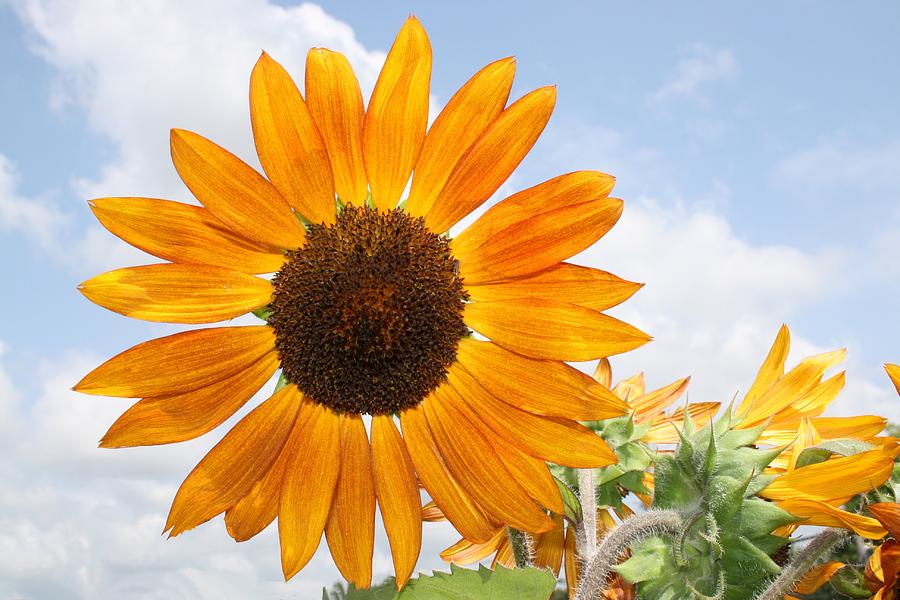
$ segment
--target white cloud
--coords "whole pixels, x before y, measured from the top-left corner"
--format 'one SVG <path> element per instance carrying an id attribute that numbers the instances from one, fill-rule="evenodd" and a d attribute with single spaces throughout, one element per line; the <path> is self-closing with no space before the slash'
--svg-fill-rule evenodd
<path id="1" fill-rule="evenodd" d="M 68 221 L 67 216 L 45 199 L 27 197 L 19 191 L 19 176 L 13 162 L 0 153 L 0 231 L 15 232 L 25 237 L 43 251 L 52 253 L 61 249 L 58 243 L 58 234 Z"/>
<path id="2" fill-rule="evenodd" d="M 800 150 L 781 159 L 775 167 L 775 178 L 783 183 L 817 191 L 831 189 L 836 193 L 857 192 L 886 192 L 895 203 L 895 212 L 900 213 L 900 171 L 897 167 L 900 162 L 900 140 L 890 140 L 881 144 L 865 145 L 841 138 L 829 138 L 821 140 L 809 148 Z"/>
<path id="3" fill-rule="evenodd" d="M 714 49 L 702 44 L 694 44 L 689 49 L 689 55 L 678 62 L 671 75 L 663 85 L 649 96 L 648 101 L 652 104 L 658 104 L 675 98 L 687 97 L 704 102 L 706 101 L 700 90 L 703 85 L 714 81 L 734 78 L 737 71 L 737 63 L 731 51 L 727 49 Z"/>

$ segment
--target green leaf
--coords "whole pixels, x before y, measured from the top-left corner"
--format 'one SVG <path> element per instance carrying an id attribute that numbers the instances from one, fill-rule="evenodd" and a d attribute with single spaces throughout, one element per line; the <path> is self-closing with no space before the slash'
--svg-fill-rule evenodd
<path id="1" fill-rule="evenodd" d="M 323 588 L 322 600 L 394 600 L 398 595 L 394 577 L 390 577 L 379 584 L 367 589 L 357 590 L 353 584 L 346 584 L 338 583 L 330 591 Z"/>
<path id="2" fill-rule="evenodd" d="M 554 475 L 554 480 L 559 490 L 565 509 L 565 516 L 573 523 L 580 523 L 582 518 L 582 508 L 579 500 L 577 496 L 567 484 L 559 478 Z"/>
<path id="3" fill-rule="evenodd" d="M 837 571 L 832 577 L 830 581 L 831 586 L 837 591 L 851 598 L 870 598 L 872 594 L 866 587 L 863 573 L 858 569 L 851 565 L 846 565 Z"/>
<path id="4" fill-rule="evenodd" d="M 264 321 L 268 321 L 272 314 L 272 310 L 268 306 L 264 306 L 252 311 L 252 314 L 258 318 Z"/>
<path id="5" fill-rule="evenodd" d="M 842 456 L 848 456 L 873 449 L 875 446 L 869 443 L 853 439 L 845 439 L 841 440 L 833 440 L 824 442 L 815 446 L 804 449 L 800 454 L 797 461 L 797 469 L 812 464 L 824 462 L 835 454 Z"/>
<path id="6" fill-rule="evenodd" d="M 494 571 L 480 565 L 477 571 L 451 565 L 451 573 L 434 572 L 432 576 L 421 576 L 411 580 L 397 596 L 397 600 L 432 600 L 436 598 L 447 600 L 470 600 L 483 598 L 493 600 L 546 600 L 556 587 L 556 579 L 550 571 L 536 568 L 508 569 L 498 564 Z"/>

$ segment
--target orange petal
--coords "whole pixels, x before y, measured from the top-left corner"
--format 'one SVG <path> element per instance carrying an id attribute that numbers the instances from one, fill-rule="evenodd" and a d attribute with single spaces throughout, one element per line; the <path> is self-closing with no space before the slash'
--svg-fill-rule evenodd
<path id="1" fill-rule="evenodd" d="M 337 481 L 332 507 L 325 526 L 325 535 L 335 563 L 342 575 L 359 589 L 371 586 L 374 542 L 375 508 L 375 494 L 372 471 L 372 457 L 365 426 L 359 415 L 338 415 L 341 448 L 340 473 Z"/>
<path id="2" fill-rule="evenodd" d="M 548 86 L 536 90 L 519 99 L 507 108 L 488 126 L 457 163 L 425 218 L 426 224 L 433 232 L 444 232 L 483 203 L 502 185 L 534 145 L 547 123 L 554 107 L 556 98 L 556 87 Z"/>
<path id="3" fill-rule="evenodd" d="M 410 17 L 399 32 L 382 68 L 367 108 L 363 133 L 363 153 L 374 205 L 381 210 L 389 210 L 395 207 L 408 181 L 423 144 L 428 118 L 430 80 L 432 61 L 431 47 L 425 30 L 415 17 Z"/>
<path id="4" fill-rule="evenodd" d="M 191 529 L 221 513 L 236 503 L 250 491 L 253 485 L 263 477 L 282 449 L 296 417 L 300 401 L 299 395 L 295 387 L 290 385 L 285 387 L 244 417 L 196 466 L 181 485 L 174 499 L 164 531 L 170 531 L 170 538 Z"/>
<path id="5" fill-rule="evenodd" d="M 576 551 L 576 541 L 573 527 L 569 525 L 566 529 L 564 548 L 565 548 L 565 577 L 568 595 L 570 600 L 574 597 L 577 587 L 577 582 L 579 578 L 579 561 Z"/>
<path id="6" fill-rule="evenodd" d="M 342 202 L 363 206 L 369 191 L 362 150 L 362 141 L 365 112 L 359 84 L 348 61 L 342 54 L 321 48 L 314 48 L 308 52 L 306 66 L 306 90 L 308 107 L 316 122 L 327 149 L 333 173 L 335 190 Z"/>
<path id="7" fill-rule="evenodd" d="M 398 588 L 402 587 L 408 580 L 414 568 L 421 550 L 422 524 L 424 513 L 420 508 L 420 496 L 414 468 L 405 444 L 390 415 L 377 415 L 372 417 L 372 453 L 375 488 L 383 521 L 390 543 Z"/>
<path id="8" fill-rule="evenodd" d="M 845 457 L 834 458 L 821 463 L 811 464 L 779 477 L 758 494 L 762 497 L 774 500 L 781 500 L 798 497 L 825 502 L 866 492 L 878 487 L 887 480 L 893 469 L 895 451 L 889 449 L 879 448 Z"/>
<path id="9" fill-rule="evenodd" d="M 814 417 L 809 420 L 824 439 L 834 439 L 853 438 L 867 440 L 881 432 L 887 424 L 887 420 L 877 415 L 862 415 L 853 417 Z M 778 446 L 790 444 L 796 438 L 796 427 L 789 428 L 767 428 L 757 442 L 758 443 Z"/>
<path id="10" fill-rule="evenodd" d="M 691 377 L 686 377 L 646 394 L 642 392 L 640 396 L 629 400 L 629 404 L 635 409 L 635 420 L 639 423 L 650 422 L 662 413 L 665 409 L 678 400 L 687 388 Z"/>
<path id="11" fill-rule="evenodd" d="M 779 507 L 797 517 L 805 519 L 803 524 L 842 528 L 851 530 L 863 537 L 870 539 L 881 539 L 888 533 L 876 519 L 841 510 L 826 503 L 814 499 L 796 497 L 798 498 L 790 498 L 777 502 Z"/>
<path id="12" fill-rule="evenodd" d="M 515 71 L 515 58 L 504 58 L 488 65 L 475 74 L 467 83 L 456 92 L 435 120 L 426 136 L 419 159 L 416 165 L 406 210 L 414 216 L 425 217 L 449 177 L 455 165 L 488 125 L 503 109 L 508 98 Z"/>
<path id="13" fill-rule="evenodd" d="M 471 299 L 477 301 L 507 300 L 525 297 L 535 297 L 575 304 L 596 310 L 604 310 L 620 304 L 629 298 L 644 285 L 627 281 L 605 271 L 566 263 L 559 263 L 540 272 L 515 279 L 501 281 L 488 284 L 466 284 L 466 289 Z"/>
<path id="14" fill-rule="evenodd" d="M 553 518 L 555 525 L 553 529 L 540 535 L 535 543 L 535 548 L 534 565 L 540 568 L 548 568 L 553 572 L 555 576 L 559 575 L 563 557 L 565 541 L 565 535 L 563 519 L 559 516 L 554 516 Z"/>
<path id="15" fill-rule="evenodd" d="M 220 267 L 205 265 L 173 264 L 168 263 L 125 268 L 108 272 L 83 282 L 78 290 L 94 303 L 131 318 L 161 322 L 198 324 L 227 320 L 247 313 L 268 303 L 272 293 L 272 285 L 268 280 Z"/>
<path id="16" fill-rule="evenodd" d="M 231 153 L 198 134 L 185 130 L 173 129 L 170 138 L 173 163 L 182 179 L 197 199 L 228 227 L 239 234 L 264 245 L 290 249 L 301 247 L 305 238 L 305 231 L 286 201 L 270 183 L 252 168 Z"/>
<path id="17" fill-rule="evenodd" d="M 132 245 L 152 255 L 177 263 L 208 264 L 248 273 L 268 273 L 280 270 L 285 258 L 280 249 L 251 242 L 229 229 L 206 208 L 171 201 L 145 198 L 99 198 L 88 203 L 101 224 L 115 235 Z"/>
<path id="18" fill-rule="evenodd" d="M 467 325 L 510 351 L 540 359 L 575 361 L 585 361 L 633 350 L 652 339 L 634 327 L 607 315 L 580 306 L 536 298 L 524 298 L 506 301 L 468 303 L 465 307 L 464 320 Z"/>
<path id="19" fill-rule="evenodd" d="M 509 543 L 508 530 L 504 529 L 505 534 L 499 546 L 496 554 L 491 564 L 491 569 L 495 569 L 498 563 L 499 564 L 511 569 L 515 567 L 515 557 L 510 542 Z"/>
<path id="20" fill-rule="evenodd" d="M 615 180 L 612 176 L 594 171 L 580 171 L 562 175 L 516 193 L 491 207 L 471 225 L 452 239 L 453 254 L 458 258 L 469 259 L 483 245 L 495 235 L 508 227 L 531 217 L 567 206 L 606 198 L 613 188 Z"/>
<path id="21" fill-rule="evenodd" d="M 441 552 L 440 555 L 442 559 L 448 562 L 459 565 L 465 565 L 481 561 L 498 550 L 507 537 L 507 531 L 505 527 L 501 527 L 496 532 L 493 538 L 485 543 L 474 543 L 469 541 L 464 538 Z"/>
<path id="22" fill-rule="evenodd" d="M 610 361 L 604 357 L 599 360 L 592 376 L 592 378 L 605 388 L 608 389 L 612 386 L 612 374 Z"/>
<path id="23" fill-rule="evenodd" d="M 543 417 L 517 409 L 497 399 L 486 391 L 458 362 L 450 368 L 448 375 L 449 384 L 479 417 L 481 421 L 499 435 L 534 457 L 567 466 L 586 468 L 603 466 L 617 462 L 617 456 L 598 435 L 576 422 L 556 417 Z"/>
<path id="24" fill-rule="evenodd" d="M 870 504 L 868 507 L 871 512 L 890 533 L 896 539 L 900 538 L 900 504 L 888 502 Z"/>
<path id="25" fill-rule="evenodd" d="M 790 349 L 790 331 L 784 323 L 780 328 L 769 352 L 758 372 L 757 377 L 738 408 L 738 413 L 743 413 L 749 410 L 755 400 L 775 384 L 784 375 L 784 365 Z"/>
<path id="26" fill-rule="evenodd" d="M 599 420 L 621 416 L 628 411 L 627 405 L 580 371 L 562 362 L 531 359 L 508 351 L 493 343 L 464 338 L 458 343 L 457 360 L 492 395 L 524 411 L 547 416 L 555 416 L 580 420 Z"/>
<path id="27" fill-rule="evenodd" d="M 405 441 L 418 475 L 426 490 L 457 530 L 466 538 L 474 542 L 484 543 L 492 538 L 498 525 L 490 520 L 481 508 L 465 493 L 447 468 L 425 420 L 422 404 L 401 413 L 401 424 Z"/>
<path id="28" fill-rule="evenodd" d="M 251 366 L 274 347 L 274 333 L 269 326 L 243 326 L 210 328 L 187 331 L 141 343 L 113 357 L 89 373 L 73 389 L 88 394 L 121 397 L 148 397 L 178 394 L 214 384 Z"/>
<path id="29" fill-rule="evenodd" d="M 894 385 L 899 395 L 900 393 L 900 365 L 886 363 L 884 367 L 890 379 Z"/>
<path id="30" fill-rule="evenodd" d="M 442 522 L 447 520 L 443 513 L 437 505 L 433 501 L 429 501 L 422 507 L 421 516 L 423 522 Z"/>
<path id="31" fill-rule="evenodd" d="M 566 206 L 530 217 L 513 224 L 498 233 L 476 251 L 467 257 L 456 256 L 460 263 L 459 272 L 468 287 L 533 274 L 554 266 L 591 246 L 615 225 L 622 213 L 623 203 L 617 199 L 604 199 Z"/>
<path id="32" fill-rule="evenodd" d="M 335 493 L 337 479 L 341 469 L 341 448 L 338 419 L 334 413 L 320 405 L 314 404 L 301 433 L 296 452 L 288 459 L 281 487 L 278 524 L 281 549 L 282 567 L 285 580 L 289 580 L 307 564 L 319 546 Z"/>
<path id="33" fill-rule="evenodd" d="M 285 200 L 310 222 L 331 224 L 335 221 L 336 209 L 334 184 L 327 150 L 303 98 L 287 71 L 263 51 L 252 72 L 250 82 L 250 111 L 255 143 L 260 162 L 269 179 Z"/>
<path id="34" fill-rule="evenodd" d="M 552 523 L 518 483 L 517 479 L 509 473 L 487 440 L 456 406 L 460 402 L 453 391 L 447 386 L 441 386 L 422 404 L 428 424 L 437 445 L 450 471 L 465 490 L 487 511 L 501 522 L 524 531 L 537 533 L 552 528 Z"/>
<path id="35" fill-rule="evenodd" d="M 844 566 L 843 562 L 829 561 L 815 566 L 802 577 L 794 586 L 793 591 L 800 594 L 812 594 L 831 579 L 831 578 L 838 570 Z"/>
<path id="36" fill-rule="evenodd" d="M 226 511 L 225 520 L 226 528 L 230 536 L 238 542 L 242 542 L 252 538 L 271 524 L 277 516 L 282 486 L 282 480 L 287 463 L 293 456 L 302 439 L 304 426 L 308 417 L 313 411 L 313 404 L 303 398 L 295 422 L 281 451 L 263 478 L 256 482 L 248 494 Z"/>
<path id="37" fill-rule="evenodd" d="M 234 414 L 269 380 L 279 365 L 277 352 L 273 348 L 255 363 L 231 376 L 206 387 L 170 396 L 144 398 L 136 403 L 120 416 L 103 437 L 99 446 L 106 448 L 141 446 L 174 443 L 193 439 L 214 429 Z"/>

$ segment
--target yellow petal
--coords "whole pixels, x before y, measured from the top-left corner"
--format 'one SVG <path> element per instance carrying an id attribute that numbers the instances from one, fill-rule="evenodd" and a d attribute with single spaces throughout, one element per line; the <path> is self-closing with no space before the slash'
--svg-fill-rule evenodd
<path id="1" fill-rule="evenodd" d="M 799 497 L 825 502 L 866 492 L 878 487 L 885 482 L 893 470 L 894 450 L 879 448 L 850 456 L 835 458 L 819 463 L 809 465 L 779 477 L 758 494 L 762 497 L 777 500 Z"/>
<path id="2" fill-rule="evenodd" d="M 468 256 L 456 256 L 460 263 L 460 273 L 468 287 L 533 274 L 554 266 L 591 246 L 615 225 L 622 213 L 623 204 L 620 199 L 606 199 L 570 205 L 528 217 L 505 228 Z"/>
<path id="3" fill-rule="evenodd" d="M 172 160 L 181 178 L 197 199 L 229 228 L 243 236 L 265 245 L 289 249 L 301 247 L 305 239 L 305 231 L 286 201 L 270 183 L 252 168 L 230 152 L 197 134 L 186 130 L 173 129 L 170 137 Z"/>
<path id="4" fill-rule="evenodd" d="M 503 109 L 508 98 L 515 71 L 515 59 L 505 58 L 489 64 L 473 76 L 449 101 L 435 120 L 426 136 L 419 159 L 416 165 L 406 209 L 411 215 L 425 217 L 458 161 L 481 134 L 485 128 Z"/>
<path id="5" fill-rule="evenodd" d="M 363 153 L 374 205 L 381 210 L 389 210 L 395 207 L 406 186 L 424 141 L 428 117 L 430 81 L 432 61 L 431 47 L 425 30 L 415 17 L 410 17 L 399 32 L 382 68 L 367 108 L 363 133 Z"/>
<path id="6" fill-rule="evenodd" d="M 404 438 L 417 473 L 426 490 L 457 530 L 466 538 L 474 542 L 483 543 L 489 541 L 493 536 L 499 524 L 493 522 L 486 516 L 481 508 L 470 499 L 447 469 L 426 422 L 421 404 L 401 413 L 401 424 Z"/>
<path id="7" fill-rule="evenodd" d="M 187 331 L 141 343 L 113 357 L 86 375 L 73 389 L 88 394 L 121 397 L 151 397 L 178 394 L 214 384 L 249 367 L 274 347 L 274 332 L 267 326 L 209 328 Z"/>
<path id="8" fill-rule="evenodd" d="M 150 254 L 176 263 L 209 264 L 248 273 L 268 273 L 278 271 L 286 258 L 279 248 L 254 243 L 228 228 L 207 209 L 171 201 L 145 198 L 100 198 L 89 202 L 91 209 L 102 225 L 115 235 L 132 245 Z"/>
<path id="9" fill-rule="evenodd" d="M 625 415 L 629 407 L 606 389 L 576 369 L 562 362 L 530 359 L 508 351 L 490 342 L 478 341 L 472 338 L 464 338 L 458 343 L 457 360 L 493 396 L 524 411 L 547 416 L 555 416 L 580 420 L 600 420 Z"/>
<path id="10" fill-rule="evenodd" d="M 882 417 L 874 415 L 862 415 L 851 417 L 814 417 L 809 420 L 819 432 L 823 439 L 835 439 L 852 438 L 868 440 L 882 431 L 887 424 L 887 420 Z M 786 445 L 792 442 L 796 436 L 796 428 L 767 428 L 759 439 L 757 443 L 766 444 L 777 446 Z"/>
<path id="11" fill-rule="evenodd" d="M 565 537 L 564 526 L 562 517 L 558 516 L 553 516 L 555 527 L 549 531 L 542 534 L 535 540 L 535 552 L 534 563 L 536 567 L 549 569 L 553 572 L 555 576 L 559 575 L 564 551 Z"/>
<path id="12" fill-rule="evenodd" d="M 440 508 L 432 501 L 430 501 L 422 507 L 421 516 L 423 522 L 442 522 L 447 520 Z"/>
<path id="13" fill-rule="evenodd" d="M 342 54 L 325 49 L 315 48 L 308 52 L 306 66 L 306 85 L 307 103 L 325 143 L 333 172 L 335 189 L 339 197 L 344 203 L 362 206 L 368 194 L 368 184 L 362 150 L 362 141 L 365 112 L 359 84 L 347 59 Z"/>
<path id="14" fill-rule="evenodd" d="M 793 591 L 800 594 L 812 594 L 831 579 L 831 578 L 838 570 L 844 566 L 843 562 L 829 561 L 815 566 L 806 573 L 793 587 Z"/>
<path id="15" fill-rule="evenodd" d="M 519 99 L 507 108 L 488 126 L 457 163 L 425 218 L 426 224 L 433 232 L 444 232 L 492 196 L 516 168 L 535 143 L 546 125 L 555 104 L 556 96 L 555 87 L 549 86 L 535 90 Z"/>
<path id="16" fill-rule="evenodd" d="M 634 409 L 634 401 L 644 395 L 645 391 L 645 377 L 643 372 L 638 373 L 619 382 L 611 389 L 612 393 L 626 402 Z M 640 399 L 641 408 L 648 403 L 648 399 Z"/>
<path id="17" fill-rule="evenodd" d="M 375 508 L 375 495 L 372 470 L 371 452 L 365 426 L 359 415 L 338 415 L 341 453 L 340 472 L 335 489 L 333 503 L 325 527 L 325 535 L 335 563 L 344 578 L 360 589 L 371 586 L 374 542 Z"/>
<path id="18" fill-rule="evenodd" d="M 294 386 L 286 386 L 243 418 L 201 461 L 186 478 L 175 497 L 164 530 L 170 532 L 170 537 L 191 529 L 221 513 L 236 503 L 249 492 L 253 485 L 263 477 L 282 449 L 296 417 L 299 405 L 299 394 Z"/>
<path id="19" fill-rule="evenodd" d="M 843 349 L 824 353 L 804 359 L 755 400 L 746 413 L 741 416 L 740 427 L 745 428 L 770 420 L 775 415 L 785 410 L 791 410 L 795 403 L 802 403 L 802 399 L 817 386 L 821 383 L 821 379 L 827 369 L 844 359 L 847 351 Z"/>
<path id="20" fill-rule="evenodd" d="M 511 300 L 515 298 L 532 297 L 556 300 L 579 305 L 596 310 L 604 310 L 620 304 L 629 298 L 644 285 L 628 281 L 602 270 L 565 263 L 559 263 L 540 272 L 515 279 L 506 280 L 482 285 L 466 283 L 466 289 L 471 299 L 477 301 Z"/>
<path id="21" fill-rule="evenodd" d="M 468 260 L 484 244 L 495 235 L 512 225 L 534 216 L 570 205 L 606 198 L 613 188 L 615 180 L 612 176 L 594 171 L 580 171 L 562 175 L 514 194 L 491 207 L 470 226 L 453 238 L 451 245 L 454 256 Z"/>
<path id="22" fill-rule="evenodd" d="M 797 517 L 805 519 L 803 524 L 842 528 L 851 530 L 863 537 L 870 539 L 881 539 L 888 533 L 876 519 L 841 510 L 826 503 L 809 498 L 790 498 L 777 502 L 778 506 Z"/>
<path id="23" fill-rule="evenodd" d="M 679 442 L 678 429 L 683 430 L 685 409 L 681 408 L 671 415 L 654 422 L 646 434 L 641 439 L 644 443 L 663 444 L 674 444 Z M 716 402 L 708 403 L 695 403 L 688 405 L 687 411 L 696 430 L 702 429 L 713 418 L 720 408 L 720 403 Z"/>
<path id="24" fill-rule="evenodd" d="M 390 543 L 398 589 L 407 582 L 414 568 L 421 550 L 422 522 L 424 511 L 420 509 L 420 496 L 414 468 L 405 444 L 390 415 L 372 416 L 372 452 L 375 488 L 384 525 Z"/>
<path id="25" fill-rule="evenodd" d="M 755 400 L 776 383 L 784 374 L 784 366 L 790 347 L 790 331 L 784 323 L 780 328 L 769 352 L 759 370 L 756 378 L 737 410 L 738 413 L 744 413 L 751 407 Z"/>
<path id="26" fill-rule="evenodd" d="M 506 528 L 499 528 L 492 539 L 485 543 L 474 543 L 463 538 L 440 553 L 441 558 L 448 562 L 459 565 L 465 565 L 480 561 L 486 558 L 499 549 L 503 541 L 506 540 L 507 533 Z"/>
<path id="27" fill-rule="evenodd" d="M 639 423 L 643 423 L 652 421 L 666 409 L 678 400 L 687 388 L 690 381 L 690 377 L 685 377 L 663 387 L 635 398 L 629 400 L 629 404 L 635 409 L 635 420 Z"/>
<path id="28" fill-rule="evenodd" d="M 573 599 L 577 588 L 577 582 L 580 577 L 579 572 L 579 561 L 576 551 L 576 541 L 573 527 L 569 525 L 566 529 L 564 549 L 565 547 L 565 578 L 569 600 Z"/>
<path id="29" fill-rule="evenodd" d="M 817 445 L 822 442 L 822 438 L 812 422 L 807 418 L 802 418 L 799 426 L 797 430 L 797 437 L 791 448 L 789 459 L 786 466 L 787 471 L 792 471 L 796 469 L 796 465 L 801 453 L 806 449 Z"/>
<path id="30" fill-rule="evenodd" d="M 335 221 L 336 208 L 334 185 L 327 149 L 299 90 L 285 69 L 263 51 L 252 72 L 250 82 L 250 113 L 257 153 L 268 178 L 288 203 L 310 222 L 331 224 Z"/>
<path id="31" fill-rule="evenodd" d="M 510 542 L 509 543 L 508 531 L 506 531 L 504 537 L 501 541 L 496 554 L 491 564 L 491 569 L 495 569 L 498 563 L 510 569 L 515 568 L 515 557 Z"/>
<path id="32" fill-rule="evenodd" d="M 211 385 L 184 393 L 170 396 L 144 398 L 131 407 L 117 419 L 101 440 L 100 446 L 106 448 L 141 446 L 174 443 L 196 438 L 214 429 L 235 413 L 269 380 L 279 365 L 277 352 L 273 349 L 246 369 Z"/>
<path id="33" fill-rule="evenodd" d="M 501 522 L 524 531 L 537 533 L 552 528 L 552 522 L 532 500 L 505 467 L 488 441 L 455 406 L 459 401 L 454 392 L 447 386 L 441 386 L 422 404 L 427 422 L 437 445 L 450 471 L 465 490 L 490 514 Z"/>
<path id="34" fill-rule="evenodd" d="M 525 298 L 507 301 L 468 303 L 465 308 L 464 319 L 466 324 L 508 350 L 538 359 L 573 361 L 585 361 L 633 350 L 652 339 L 634 327 L 607 315 L 580 306 L 536 298 Z"/>
<path id="35" fill-rule="evenodd" d="M 300 436 L 301 440 L 286 466 L 281 488 L 278 524 L 284 580 L 289 580 L 307 564 L 319 546 L 334 496 L 337 478 L 341 469 L 341 449 L 338 420 L 334 413 L 318 404 L 311 404 L 312 408 Z"/>
<path id="36" fill-rule="evenodd" d="M 610 361 L 604 357 L 599 360 L 592 376 L 594 380 L 598 382 L 602 386 L 608 390 L 612 384 L 612 374 Z"/>
<path id="37" fill-rule="evenodd" d="M 894 385 L 899 395 L 900 393 L 900 366 L 894 364 L 886 363 L 884 367 L 890 379 Z"/>
<path id="38" fill-rule="evenodd" d="M 616 455 L 599 436 L 576 422 L 557 417 L 543 417 L 517 409 L 497 399 L 486 391 L 468 372 L 457 363 L 450 368 L 448 375 L 448 383 L 476 415 L 498 435 L 535 457 L 562 465 L 580 468 L 598 467 L 617 462 Z"/>
<path id="39" fill-rule="evenodd" d="M 161 322 L 198 324 L 227 320 L 247 313 L 268 303 L 272 293 L 272 285 L 268 280 L 220 267 L 205 265 L 173 264 L 154 264 L 113 270 L 88 280 L 79 286 L 79 291 L 94 303 L 131 318 Z"/>
<path id="40" fill-rule="evenodd" d="M 230 536 L 238 542 L 242 542 L 252 538 L 271 524 L 277 516 L 281 493 L 283 475 L 288 462 L 293 456 L 302 440 L 304 426 L 313 408 L 312 403 L 303 398 L 291 431 L 280 453 L 263 478 L 255 483 L 248 494 L 226 511 L 225 520 L 226 528 Z"/>

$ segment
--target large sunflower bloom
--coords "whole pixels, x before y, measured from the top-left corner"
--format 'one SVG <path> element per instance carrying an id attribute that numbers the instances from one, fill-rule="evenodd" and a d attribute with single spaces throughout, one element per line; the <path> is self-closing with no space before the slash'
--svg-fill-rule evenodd
<path id="1" fill-rule="evenodd" d="M 203 207 L 147 198 L 103 198 L 90 203 L 100 222 L 122 240 L 169 262 L 116 270 L 85 281 L 80 290 L 95 303 L 132 318 L 173 323 L 214 323 L 255 311 L 266 319 L 265 325 L 202 328 L 144 342 L 116 356 L 87 375 L 75 388 L 88 394 L 140 398 L 109 430 L 100 446 L 117 447 L 180 442 L 207 433 L 239 410 L 280 368 L 285 385 L 239 421 L 190 473 L 175 496 L 165 529 L 175 536 L 223 513 L 228 531 L 238 542 L 252 537 L 278 518 L 283 573 L 289 579 L 311 559 L 324 533 L 338 569 L 360 588 L 371 581 L 376 499 L 385 525 L 399 586 L 409 579 L 421 547 L 420 483 L 467 539 L 488 541 L 501 523 L 537 534 L 554 526 L 546 510 L 562 513 L 562 502 L 544 461 L 585 468 L 615 462 L 614 452 L 576 420 L 596 420 L 624 414 L 626 405 L 601 386 L 564 362 L 588 360 L 633 349 L 649 340 L 641 331 L 599 312 L 629 298 L 640 286 L 598 270 L 562 262 L 601 238 L 619 219 L 623 202 L 608 197 L 614 178 L 594 171 L 566 174 L 504 199 L 452 240 L 445 233 L 495 193 L 535 143 L 554 107 L 555 88 L 539 88 L 507 106 L 515 61 L 497 60 L 474 75 L 452 98 L 427 132 L 431 50 L 425 30 L 411 17 L 395 39 L 366 109 L 351 65 L 342 54 L 315 48 L 307 56 L 305 98 L 280 64 L 263 53 L 250 80 L 250 109 L 255 143 L 266 177 L 196 132 L 172 130 L 171 145 L 174 167 Z M 399 202 L 411 176 L 408 198 Z M 372 415 L 368 431 L 361 415 Z M 490 341 L 474 340 L 472 329 Z"/>

